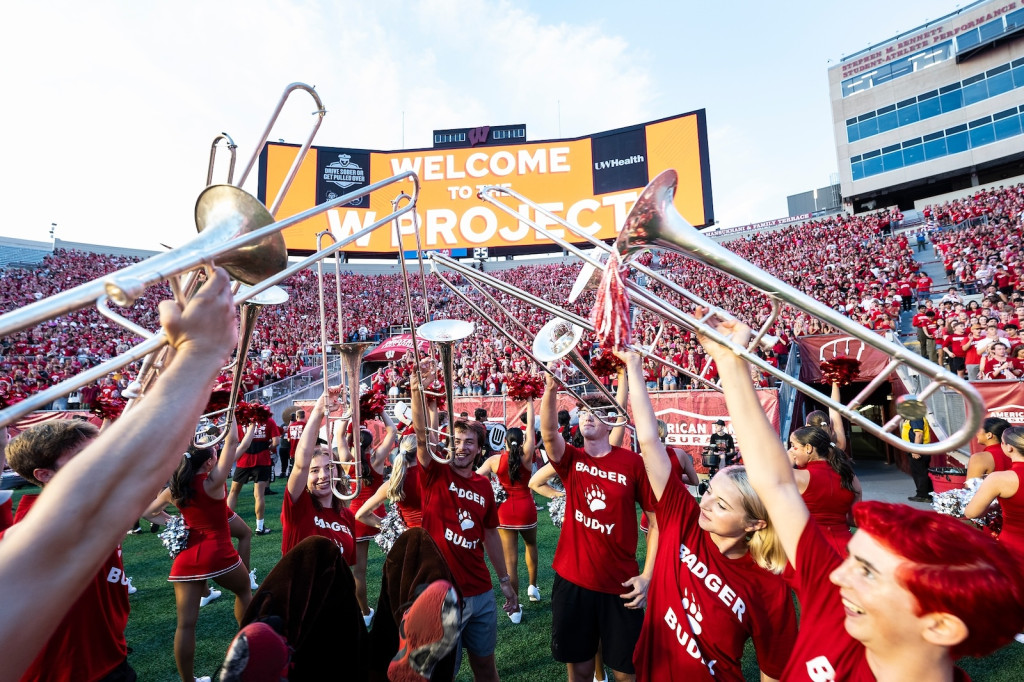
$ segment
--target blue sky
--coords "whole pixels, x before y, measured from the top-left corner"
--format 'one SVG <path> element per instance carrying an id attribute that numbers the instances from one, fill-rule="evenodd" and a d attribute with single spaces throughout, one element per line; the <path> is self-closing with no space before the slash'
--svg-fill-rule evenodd
<path id="1" fill-rule="evenodd" d="M 458 0 L 335 2 L 252 0 L 244 2 L 56 2 L 17 4 L 0 30 L 0 54 L 5 102 L 0 114 L 5 140 L 0 182 L 7 198 L 0 235 L 45 240 L 53 221 L 61 239 L 148 248 L 184 243 L 194 235 L 193 205 L 204 183 L 210 142 L 223 129 L 240 144 L 240 162 L 249 155 L 284 85 L 295 80 L 315 84 L 328 110 L 317 144 L 387 149 L 428 147 L 432 129 L 526 122 L 530 139 L 572 137 L 706 108 L 715 217 L 725 227 L 786 215 L 786 195 L 826 185 L 836 166 L 826 72 L 830 62 L 955 10 L 954 2 L 864 0 L 840 11 L 836 3 L 664 2 L 509 2 Z M 290 102 L 271 138 L 299 142 L 310 126 L 310 100 Z"/>

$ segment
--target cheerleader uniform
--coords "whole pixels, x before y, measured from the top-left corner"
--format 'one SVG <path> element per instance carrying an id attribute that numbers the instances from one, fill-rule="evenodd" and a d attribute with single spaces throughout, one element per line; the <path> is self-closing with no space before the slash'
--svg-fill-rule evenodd
<path id="1" fill-rule="evenodd" d="M 407 528 L 422 527 L 422 500 L 420 482 L 421 467 L 417 465 L 407 466 L 403 485 L 404 499 L 396 504 L 399 515 Z"/>
<path id="2" fill-rule="evenodd" d="M 179 509 L 189 529 L 187 545 L 174 559 L 168 580 L 172 582 L 202 580 L 222 575 L 241 565 L 242 561 L 231 540 L 227 519 L 227 508 L 226 499 L 213 499 L 206 492 L 203 485 L 208 475 L 201 474 L 194 477 L 192 484 L 194 493 L 188 505 Z"/>
<path id="3" fill-rule="evenodd" d="M 1010 470 L 1012 465 L 1012 460 L 1004 453 L 1000 444 L 996 443 L 986 447 L 985 450 L 991 454 L 994 464 L 994 472 Z"/>
<path id="4" fill-rule="evenodd" d="M 998 540 L 1012 554 L 1019 564 L 1024 565 L 1024 479 L 1024 462 L 1013 462 L 1011 469 L 1018 477 L 1018 492 L 1012 497 L 999 499 L 1003 513 L 1003 525 Z"/>
<path id="5" fill-rule="evenodd" d="M 806 469 L 810 478 L 807 488 L 802 495 L 806 506 L 811 516 L 816 520 L 819 530 L 841 557 L 845 557 L 848 553 L 847 548 L 851 535 L 847 518 L 855 499 L 855 493 L 842 487 L 840 477 L 827 461 L 813 460 L 808 462 Z"/>
<path id="6" fill-rule="evenodd" d="M 369 465 L 369 482 L 364 478 L 361 485 L 360 493 L 350 503 L 348 508 L 354 515 L 362 506 L 380 487 L 384 481 L 383 475 Z M 380 532 L 377 528 L 355 521 L 355 527 L 356 541 L 359 542 L 372 540 Z M 386 512 L 383 504 L 374 509 L 374 514 L 380 517 L 384 516 Z"/>
<path id="7" fill-rule="evenodd" d="M 521 466 L 519 480 L 514 483 L 510 480 L 509 467 L 509 452 L 507 448 L 499 455 L 499 462 L 496 473 L 498 479 L 508 496 L 506 501 L 498 506 L 498 512 L 499 528 L 507 530 L 523 530 L 535 528 L 537 524 L 537 510 L 532 491 L 529 489 L 530 468 L 526 466 Z"/>

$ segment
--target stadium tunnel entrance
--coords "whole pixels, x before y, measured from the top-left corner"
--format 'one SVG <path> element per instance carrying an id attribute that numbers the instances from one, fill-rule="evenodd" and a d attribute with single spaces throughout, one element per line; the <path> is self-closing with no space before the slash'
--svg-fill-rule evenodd
<path id="1" fill-rule="evenodd" d="M 847 451 L 854 460 L 872 460 L 894 463 L 894 450 L 879 438 L 844 420 L 848 444 Z M 868 419 L 881 426 L 894 414 L 893 388 L 891 383 L 886 383 L 875 390 L 865 401 L 859 410 Z M 805 424 L 806 416 L 814 410 L 828 411 L 826 407 L 803 393 L 797 392 L 794 402 L 792 426 L 791 431 Z M 869 382 L 855 382 L 840 388 L 840 401 L 847 405 Z M 831 392 L 831 386 L 823 384 L 810 384 L 825 396 Z"/>

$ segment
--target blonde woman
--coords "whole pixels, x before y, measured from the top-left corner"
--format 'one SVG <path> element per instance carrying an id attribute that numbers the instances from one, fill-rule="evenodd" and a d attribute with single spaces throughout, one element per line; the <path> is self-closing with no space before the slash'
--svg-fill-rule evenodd
<path id="1" fill-rule="evenodd" d="M 704 678 L 711 672 L 716 680 L 744 680 L 741 661 L 746 640 L 753 639 L 763 680 L 780 678 L 796 638 L 796 616 L 788 588 L 780 576 L 787 561 L 764 506 L 750 485 L 743 466 L 731 466 L 717 472 L 699 505 L 673 470 L 669 454 L 659 438 L 656 417 L 643 380 L 641 359 L 633 353 L 620 353 L 627 367 L 631 406 L 642 458 L 655 496 L 661 543 L 648 589 L 643 628 L 633 656 L 637 680 Z"/>

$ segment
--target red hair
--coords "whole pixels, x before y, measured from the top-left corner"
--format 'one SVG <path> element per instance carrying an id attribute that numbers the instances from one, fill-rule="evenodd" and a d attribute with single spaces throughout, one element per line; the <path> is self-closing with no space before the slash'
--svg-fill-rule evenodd
<path id="1" fill-rule="evenodd" d="M 884 547 L 906 560 L 896 570 L 896 580 L 915 597 L 918 606 L 917 615 L 928 613 L 949 613 L 963 621 L 969 630 L 966 639 L 950 649 L 952 657 L 987 655 L 1011 641 L 1014 635 L 1024 629 L 1024 585 L 1020 573 L 1020 564 L 993 538 L 957 519 L 903 505 L 872 501 L 856 504 L 852 510 L 856 525 Z"/>

